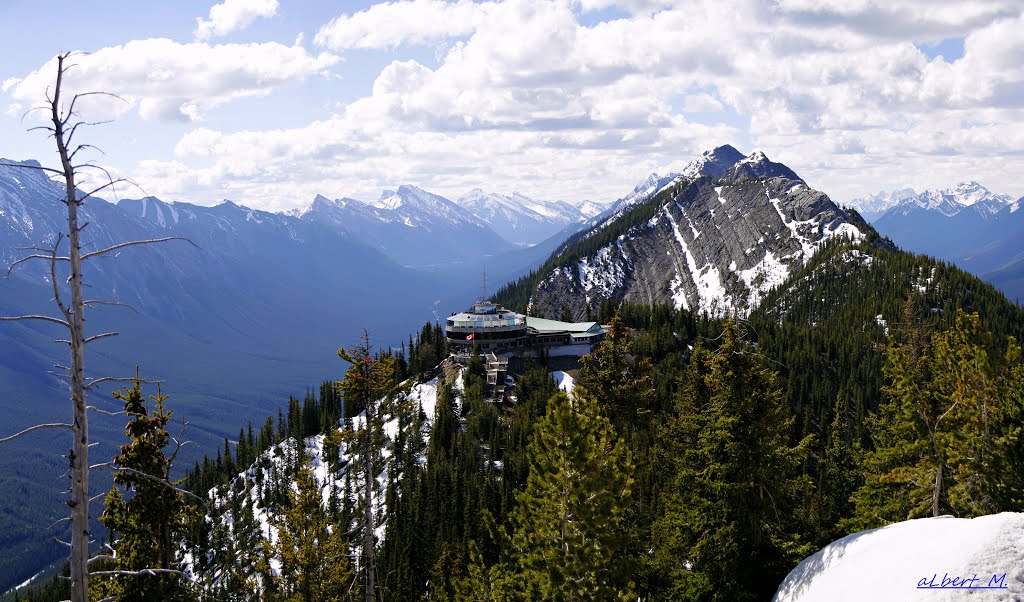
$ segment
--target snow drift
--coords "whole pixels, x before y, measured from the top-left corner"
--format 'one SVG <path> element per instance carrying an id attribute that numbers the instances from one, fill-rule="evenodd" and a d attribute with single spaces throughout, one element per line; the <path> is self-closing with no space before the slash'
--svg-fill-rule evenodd
<path id="1" fill-rule="evenodd" d="M 955 600 L 1024 601 L 1024 513 L 1007 513 L 968 519 L 943 517 L 912 520 L 849 535 L 832 543 L 803 561 L 787 576 L 774 597 L 774 602 L 807 602 L 823 600 L 834 602 L 873 600 L 926 601 L 930 602 Z"/>

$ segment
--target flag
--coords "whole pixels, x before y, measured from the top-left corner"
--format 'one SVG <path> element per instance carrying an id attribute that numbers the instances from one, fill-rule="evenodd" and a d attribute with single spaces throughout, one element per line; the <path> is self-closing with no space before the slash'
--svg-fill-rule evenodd
<path id="1" fill-rule="evenodd" d="M 475 336 L 475 333 L 470 333 L 466 338 L 466 340 L 473 340 Z"/>

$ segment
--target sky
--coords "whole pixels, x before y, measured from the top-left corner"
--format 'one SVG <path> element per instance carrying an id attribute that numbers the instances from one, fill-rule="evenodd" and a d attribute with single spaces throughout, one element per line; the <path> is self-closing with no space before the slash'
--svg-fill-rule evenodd
<path id="1" fill-rule="evenodd" d="M 885 189 L 946 187 L 973 178 L 998 193 L 1024 196 L 1024 3 L 1019 0 L 504 0 L 401 0 L 390 2 L 302 0 L 130 0 L 26 2 L 0 0 L 0 158 L 58 163 L 52 141 L 34 128 L 45 115 L 31 111 L 54 85 L 57 52 L 76 51 L 63 94 L 100 90 L 120 97 L 90 96 L 75 106 L 85 121 L 111 121 L 82 129 L 78 138 L 103 150 L 87 157 L 137 184 L 116 191 L 123 199 L 148 195 L 209 205 L 228 199 L 255 208 L 276 211 L 305 206 L 317 195 L 375 200 L 384 189 L 410 183 L 454 199 L 474 188 L 544 199 L 613 201 L 652 173 L 678 170 L 702 151 L 727 143 L 746 153 L 760 150 L 791 167 L 811 185 L 841 202 Z"/>

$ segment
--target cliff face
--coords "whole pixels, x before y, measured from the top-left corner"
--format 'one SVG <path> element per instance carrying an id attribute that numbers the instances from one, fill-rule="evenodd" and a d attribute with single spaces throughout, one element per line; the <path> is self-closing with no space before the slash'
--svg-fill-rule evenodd
<path id="1" fill-rule="evenodd" d="M 837 206 L 824 193 L 811 189 L 788 167 L 770 161 L 760 152 L 734 162 L 718 179 L 698 169 L 693 178 L 679 177 L 676 183 L 648 202 L 658 206 L 638 206 L 631 211 L 646 210 L 653 215 L 646 222 L 629 228 L 599 249 L 585 253 L 563 248 L 561 257 L 573 256 L 573 262 L 560 262 L 542 278 L 531 299 L 531 311 L 538 315 L 560 315 L 567 307 L 578 320 L 605 298 L 640 303 L 665 303 L 715 314 L 747 314 L 757 306 L 765 292 L 782 282 L 794 268 L 803 264 L 828 240 L 835 237 L 863 238 L 870 229 L 862 220 Z M 614 223 L 603 223 L 597 229 L 613 227 Z M 615 219 L 629 219 L 628 211 Z"/>

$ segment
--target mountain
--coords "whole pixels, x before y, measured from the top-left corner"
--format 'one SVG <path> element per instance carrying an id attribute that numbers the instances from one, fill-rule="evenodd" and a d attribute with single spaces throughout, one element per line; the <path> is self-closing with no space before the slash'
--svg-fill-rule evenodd
<path id="1" fill-rule="evenodd" d="M 883 214 L 889 209 L 898 205 L 903 201 L 916 196 L 918 194 L 911 188 L 905 188 L 889 192 L 883 191 L 876 194 L 857 198 L 851 200 L 846 204 L 856 209 L 867 221 L 872 222 Z"/>
<path id="2" fill-rule="evenodd" d="M 553 236 L 569 225 L 586 220 L 604 209 L 601 205 L 589 201 L 578 207 L 563 201 L 537 201 L 519 193 L 508 195 L 484 192 L 480 189 L 475 189 L 455 200 L 457 204 L 485 223 L 505 239 L 519 245 L 534 245 Z"/>
<path id="3" fill-rule="evenodd" d="M 895 599 L 910 601 L 956 600 L 969 599 L 974 592 L 963 587 L 1003 587 L 1001 599 L 1020 599 L 1024 592 L 1024 550 L 1017 543 L 1024 534 L 1024 514 L 1005 512 L 971 519 L 948 516 L 920 519 L 897 523 L 881 528 L 852 534 L 837 540 L 803 561 L 788 575 L 773 598 L 774 602 L 849 601 Z"/>
<path id="4" fill-rule="evenodd" d="M 333 201 L 318 195 L 308 207 L 289 214 L 307 222 L 327 224 L 355 239 L 377 248 L 399 264 L 414 267 L 432 267 L 465 261 L 511 249 L 513 245 L 489 227 L 486 222 L 452 201 L 410 185 L 402 185 L 396 191 L 385 190 L 377 201 L 368 204 L 346 198 Z"/>
<path id="5" fill-rule="evenodd" d="M 694 179 L 702 175 L 714 178 L 722 177 L 732 167 L 744 159 L 744 155 L 739 151 L 730 145 L 725 145 L 706 151 L 687 165 L 680 174 L 685 178 Z"/>
<path id="6" fill-rule="evenodd" d="M 967 181 L 945 189 L 928 189 L 918 194 L 912 187 L 889 192 L 883 191 L 876 194 L 852 199 L 847 204 L 859 211 L 864 218 L 873 223 L 885 216 L 890 220 L 894 216 L 905 216 L 919 213 L 920 210 L 936 212 L 947 217 L 951 217 L 963 212 L 969 208 L 983 218 L 993 215 L 1001 210 L 1012 201 L 1011 197 L 994 193 L 975 181 Z"/>
<path id="7" fill-rule="evenodd" d="M 461 307 L 478 295 L 480 272 L 475 266 L 427 273 L 402 267 L 376 247 L 325 220 L 258 211 L 230 202 L 210 207 L 146 198 L 110 203 L 94 197 L 84 205 L 81 221 L 90 223 L 82 232 L 85 249 L 96 250 L 124 241 L 178 236 L 190 239 L 124 249 L 117 259 L 95 259 L 85 267 L 88 298 L 120 302 L 133 309 L 97 306 L 88 310 L 88 333 L 116 331 L 122 335 L 90 344 L 86 363 L 90 376 L 134 374 L 136 364 L 147 378 L 162 379 L 177 416 L 190 421 L 188 436 L 200 447 L 183 450 L 184 461 L 217 448 L 225 436 L 235 436 L 240 419 L 263 420 L 291 395 L 298 395 L 310 385 L 340 376 L 343 366 L 335 352 L 367 329 L 375 345 L 397 345 L 425 322 L 439 319 L 438 308 Z M 20 509 L 0 516 L 0 546 L 24 552 L 0 558 L 0 590 L 29 576 L 12 567 L 37 570 L 62 553 L 40 534 L 62 514 L 61 482 L 56 478 L 66 440 L 43 433 L 0 446 L 0 507 Z M 67 415 L 67 384 L 46 371 L 67 362 L 67 348 L 53 343 L 62 332 L 50 324 L 4 322 L 0 327 L 0 411 L 9 417 L 0 436 Z M 0 161 L 0 270 L 26 253 L 16 247 L 51 245 L 65 226 L 62 188 L 29 162 L 18 164 Z M 392 208 L 361 206 L 381 225 L 377 215 L 420 219 L 416 228 L 394 223 L 395 232 L 431 230 L 442 243 L 462 232 L 470 241 L 458 243 L 474 251 L 503 244 L 496 234 L 456 205 L 404 188 L 384 199 Z M 0 316 L 54 312 L 48 263 L 34 260 L 16 267 L 8 280 L 0 280 Z M 103 442 L 94 452 L 97 458 L 112 457 L 124 427 L 114 419 L 99 417 L 91 430 Z M 116 410 L 109 388 L 97 388 L 89 400 L 99 407 Z M 503 277 L 525 267 L 506 266 Z M 58 269 L 58 282 L 67 273 Z"/>
<path id="8" fill-rule="evenodd" d="M 951 262 L 976 274 L 995 285 L 1012 299 L 1024 300 L 1024 216 L 1017 209 L 1021 206 L 1006 195 L 994 193 L 976 182 L 970 181 L 945 190 L 931 190 L 905 197 L 874 220 L 873 225 L 880 233 L 908 251 L 927 254 Z"/>
<path id="9" fill-rule="evenodd" d="M 569 239 L 530 282 L 530 307 L 537 315 L 560 316 L 567 310 L 580 319 L 606 299 L 643 303 L 666 303 L 718 315 L 736 312 L 744 315 L 757 306 L 764 293 L 781 283 L 793 269 L 802 265 L 828 240 L 840 238 L 863 239 L 873 231 L 854 215 L 838 207 L 823 193 L 810 189 L 793 171 L 757 152 L 745 157 L 728 145 L 706 152 L 687 167 L 684 173 L 667 182 L 654 176 L 634 191 L 636 200 L 620 203 L 601 221 Z"/>

